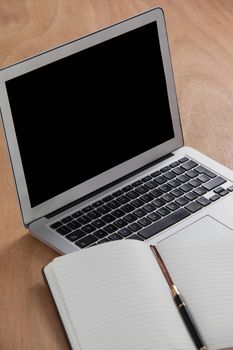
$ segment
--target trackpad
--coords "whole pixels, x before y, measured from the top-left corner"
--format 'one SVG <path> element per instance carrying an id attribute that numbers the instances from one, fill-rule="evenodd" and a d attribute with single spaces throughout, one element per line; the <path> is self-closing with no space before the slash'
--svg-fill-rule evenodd
<path id="1" fill-rule="evenodd" d="M 171 241 L 174 237 L 176 241 L 178 239 L 184 240 L 182 239 L 189 239 L 191 236 L 202 239 L 209 240 L 216 238 L 233 237 L 233 230 L 224 224 L 210 216 L 205 216 L 200 219 L 185 227 L 179 231 L 176 232 L 172 235 L 165 239 Z M 163 242 L 162 240 L 159 244 Z"/>
<path id="2" fill-rule="evenodd" d="M 175 283 L 180 290 L 184 297 L 198 326 L 209 349 L 218 349 L 231 347 L 233 343 L 233 300 L 232 296 L 233 286 L 233 230 L 223 224 L 210 216 L 206 216 L 180 230 L 158 244 L 159 250 Z"/>

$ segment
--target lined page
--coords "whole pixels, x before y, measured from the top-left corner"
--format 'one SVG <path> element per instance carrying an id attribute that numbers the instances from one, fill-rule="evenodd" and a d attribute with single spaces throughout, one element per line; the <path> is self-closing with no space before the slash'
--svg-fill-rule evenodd
<path id="1" fill-rule="evenodd" d="M 156 349 L 165 350 L 182 350 L 195 349 L 178 313 L 165 280 L 148 245 L 144 243 L 132 240 L 126 240 L 107 243 L 55 259 L 53 263 L 49 264 L 45 271 L 47 277 L 73 349 L 86 350 L 152 350 Z"/>
<path id="2" fill-rule="evenodd" d="M 159 250 L 175 283 L 180 290 L 190 309 L 208 346 L 208 349 L 215 349 L 233 347 L 233 231 L 217 221 L 207 216 L 192 225 L 182 230 L 158 245 Z"/>

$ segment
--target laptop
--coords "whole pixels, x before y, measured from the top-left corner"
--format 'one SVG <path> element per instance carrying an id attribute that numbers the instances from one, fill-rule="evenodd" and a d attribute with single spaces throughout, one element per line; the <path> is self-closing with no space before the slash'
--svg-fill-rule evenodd
<path id="1" fill-rule="evenodd" d="M 5 68 L 0 71 L 0 106 L 4 130 L 24 224 L 33 236 L 63 254 L 117 239 L 132 239 L 145 240 L 152 244 L 159 242 L 185 227 L 191 225 L 206 215 L 233 229 L 232 209 L 233 205 L 233 172 L 197 151 L 184 146 L 163 10 L 156 8 Z"/>

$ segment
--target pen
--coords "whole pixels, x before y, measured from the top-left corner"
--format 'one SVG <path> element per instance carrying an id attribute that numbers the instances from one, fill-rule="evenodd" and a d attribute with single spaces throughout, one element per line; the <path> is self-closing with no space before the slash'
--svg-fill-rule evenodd
<path id="1" fill-rule="evenodd" d="M 184 322 L 190 335 L 198 350 L 207 350 L 207 348 L 204 344 L 200 334 L 189 311 L 187 306 L 183 300 L 181 295 L 178 289 L 174 283 L 167 269 L 165 264 L 156 247 L 152 245 L 150 245 L 150 247 L 152 251 L 155 256 L 158 263 L 161 269 L 170 288 L 173 295 L 173 298 Z"/>

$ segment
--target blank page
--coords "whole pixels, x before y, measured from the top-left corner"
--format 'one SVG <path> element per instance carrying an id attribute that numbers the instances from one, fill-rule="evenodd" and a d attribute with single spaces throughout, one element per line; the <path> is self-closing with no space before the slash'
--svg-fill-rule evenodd
<path id="1" fill-rule="evenodd" d="M 57 258 L 44 269 L 46 275 L 73 349 L 86 350 L 152 350 L 156 349 L 165 350 L 182 350 L 195 349 L 177 310 L 165 280 L 148 245 L 138 241 L 128 240 L 107 243 Z"/>
<path id="2" fill-rule="evenodd" d="M 175 283 L 189 306 L 209 349 L 218 349 L 233 346 L 233 231 L 209 216 L 207 216 L 182 230 L 160 243 L 158 248 L 166 264 Z"/>

